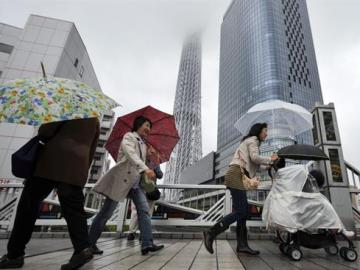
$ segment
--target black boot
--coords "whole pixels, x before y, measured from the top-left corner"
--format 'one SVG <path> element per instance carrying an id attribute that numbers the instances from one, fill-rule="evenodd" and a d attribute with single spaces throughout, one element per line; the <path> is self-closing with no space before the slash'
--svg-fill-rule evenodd
<path id="1" fill-rule="evenodd" d="M 127 237 L 128 242 L 129 241 L 131 241 L 135 240 L 135 233 L 129 233 Z"/>
<path id="2" fill-rule="evenodd" d="M 4 255 L 0 260 L 0 269 L 20 268 L 23 266 L 24 262 L 24 257 L 22 256 L 15 258 L 10 259 L 7 255 Z"/>
<path id="3" fill-rule="evenodd" d="M 239 253 L 244 253 L 252 255 L 259 255 L 260 253 L 260 252 L 256 250 L 253 250 L 248 246 L 247 235 L 248 237 L 247 233 L 246 222 L 241 222 L 243 223 L 238 223 L 236 229 L 237 247 L 236 251 Z"/>
<path id="4" fill-rule="evenodd" d="M 223 222 L 223 220 L 221 220 L 212 227 L 207 231 L 203 232 L 204 238 L 204 243 L 206 248 L 208 252 L 212 254 L 214 253 L 213 246 L 213 241 L 215 240 L 216 236 L 227 230 L 229 226 L 226 226 Z"/>
<path id="5" fill-rule="evenodd" d="M 99 249 L 96 244 L 95 244 L 91 246 L 91 250 L 93 254 L 99 255 L 103 254 L 103 250 Z"/>
<path id="6" fill-rule="evenodd" d="M 92 250 L 91 248 L 87 248 L 77 254 L 74 254 L 70 259 L 68 263 L 64 264 L 61 266 L 61 270 L 72 270 L 80 268 L 83 265 L 87 263 L 93 259 L 93 255 Z"/>
<path id="7" fill-rule="evenodd" d="M 141 249 L 141 251 L 142 255 L 146 255 L 150 252 L 155 252 L 159 250 L 164 248 L 164 245 L 156 245 L 154 244 L 150 247 L 149 247 Z"/>

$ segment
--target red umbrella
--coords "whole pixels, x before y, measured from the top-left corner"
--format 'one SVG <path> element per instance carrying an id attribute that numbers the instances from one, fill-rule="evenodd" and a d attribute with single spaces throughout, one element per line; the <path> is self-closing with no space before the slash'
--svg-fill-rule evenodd
<path id="1" fill-rule="evenodd" d="M 118 118 L 107 142 L 105 146 L 115 161 L 116 161 L 118 155 L 118 151 L 123 137 L 127 132 L 131 131 L 134 121 L 138 116 L 143 116 L 149 119 L 152 123 L 151 131 L 145 142 L 153 148 L 153 153 L 156 153 L 156 159 L 160 164 L 169 160 L 172 151 L 180 138 L 176 128 L 174 116 L 158 110 L 150 106 L 148 106 Z M 151 159 L 154 163 L 154 158 Z"/>

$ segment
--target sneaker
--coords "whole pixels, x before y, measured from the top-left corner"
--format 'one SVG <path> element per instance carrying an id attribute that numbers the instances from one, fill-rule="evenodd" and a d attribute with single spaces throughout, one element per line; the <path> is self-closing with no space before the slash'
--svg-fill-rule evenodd
<path id="1" fill-rule="evenodd" d="M 4 255 L 4 256 L 0 258 L 0 269 L 7 269 L 20 268 L 23 266 L 24 262 L 24 257 L 22 256 L 16 257 L 18 258 L 11 259 L 6 255 Z"/>
<path id="2" fill-rule="evenodd" d="M 103 254 L 103 250 L 100 249 L 94 244 L 91 248 L 93 254 L 99 255 Z"/>
<path id="3" fill-rule="evenodd" d="M 127 237 L 127 240 L 131 241 L 135 240 L 135 233 L 129 233 Z"/>
<path id="4" fill-rule="evenodd" d="M 70 270 L 77 269 L 83 265 L 89 262 L 93 257 L 92 249 L 91 248 L 87 248 L 85 249 L 79 253 L 72 256 L 67 264 L 63 264 L 61 267 L 61 270 Z"/>

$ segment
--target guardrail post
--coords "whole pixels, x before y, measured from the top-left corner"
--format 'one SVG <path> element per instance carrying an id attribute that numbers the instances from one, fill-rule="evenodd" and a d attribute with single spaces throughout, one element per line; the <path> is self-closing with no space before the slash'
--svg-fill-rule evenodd
<path id="1" fill-rule="evenodd" d="M 224 216 L 232 212 L 231 198 L 231 194 L 229 189 L 226 189 L 225 191 L 224 208 Z M 230 232 L 230 226 L 229 229 L 228 228 L 227 232 Z"/>
<path id="2" fill-rule="evenodd" d="M 231 194 L 229 189 L 226 189 L 225 192 L 224 209 L 224 215 L 226 215 L 232 212 L 231 198 Z"/>

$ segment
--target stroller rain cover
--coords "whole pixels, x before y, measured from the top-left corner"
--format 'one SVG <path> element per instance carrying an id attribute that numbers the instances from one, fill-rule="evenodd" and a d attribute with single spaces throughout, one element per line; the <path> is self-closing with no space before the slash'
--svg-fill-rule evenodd
<path id="1" fill-rule="evenodd" d="M 319 229 L 340 229 L 344 228 L 342 223 L 335 210 L 326 197 L 319 192 L 313 193 L 302 192 L 304 186 L 308 178 L 309 173 L 307 165 L 294 165 L 280 169 L 275 175 L 273 185 L 270 192 L 265 201 L 262 216 L 262 218 L 268 229 L 272 228 L 285 230 L 293 233 L 299 230 L 305 231 Z"/>

